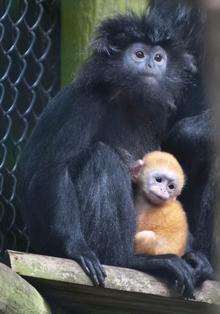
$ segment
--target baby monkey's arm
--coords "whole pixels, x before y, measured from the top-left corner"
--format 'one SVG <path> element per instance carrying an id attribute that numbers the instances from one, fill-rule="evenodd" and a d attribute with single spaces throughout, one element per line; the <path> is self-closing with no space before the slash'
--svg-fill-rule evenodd
<path id="1" fill-rule="evenodd" d="M 170 249 L 170 245 L 168 246 L 169 243 L 166 240 L 163 236 L 157 234 L 153 231 L 148 230 L 144 230 L 137 233 L 136 232 L 134 246 L 135 244 L 135 250 L 136 254 L 148 254 L 153 255 L 166 254 L 169 249 Z"/>
<path id="2" fill-rule="evenodd" d="M 157 244 L 157 237 L 155 231 L 145 230 L 137 233 L 136 232 L 135 239 L 135 243 L 134 241 L 135 248 L 135 252 L 138 254 L 144 253 L 149 254 L 156 254 L 152 252 L 154 251 Z"/>

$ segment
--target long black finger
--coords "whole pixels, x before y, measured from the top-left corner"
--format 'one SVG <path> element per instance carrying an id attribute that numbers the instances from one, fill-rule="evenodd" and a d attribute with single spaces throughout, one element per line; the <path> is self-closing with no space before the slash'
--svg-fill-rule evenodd
<path id="1" fill-rule="evenodd" d="M 181 275 L 181 281 L 182 283 L 181 287 L 180 292 L 184 297 L 188 299 L 188 298 L 193 299 L 194 297 L 193 293 L 194 291 L 194 286 L 190 270 L 186 267 L 183 267 L 187 265 L 180 265 L 182 266 Z"/>
<path id="2" fill-rule="evenodd" d="M 87 259 L 85 259 L 86 264 L 90 271 L 90 277 L 93 282 L 95 286 L 99 286 L 99 283 L 97 275 L 94 267 L 92 263 L 92 262 Z"/>
<path id="3" fill-rule="evenodd" d="M 100 265 L 94 265 L 95 270 L 98 278 L 99 284 L 101 287 L 105 287 L 105 277 L 102 272 L 102 268 L 101 270 Z"/>
<path id="4" fill-rule="evenodd" d="M 80 264 L 86 274 L 90 275 L 90 270 L 87 266 L 85 260 L 83 256 L 81 256 L 80 259 Z"/>
<path id="5" fill-rule="evenodd" d="M 97 268 L 98 266 L 100 270 L 105 278 L 107 277 L 107 276 L 106 272 L 104 268 L 99 261 L 98 259 L 97 262 Z"/>

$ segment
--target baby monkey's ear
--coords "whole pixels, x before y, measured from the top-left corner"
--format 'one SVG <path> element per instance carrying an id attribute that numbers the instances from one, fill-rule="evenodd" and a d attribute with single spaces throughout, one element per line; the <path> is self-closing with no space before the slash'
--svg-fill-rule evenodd
<path id="1" fill-rule="evenodd" d="M 130 170 L 132 178 L 133 181 L 136 182 L 140 174 L 144 164 L 143 159 L 142 161 L 141 159 L 136 161 L 130 166 Z"/>

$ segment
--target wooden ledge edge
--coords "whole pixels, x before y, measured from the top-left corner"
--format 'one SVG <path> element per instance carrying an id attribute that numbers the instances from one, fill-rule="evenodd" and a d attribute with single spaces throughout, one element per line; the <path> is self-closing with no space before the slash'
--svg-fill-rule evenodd
<path id="1" fill-rule="evenodd" d="M 57 282 L 75 285 L 92 286 L 92 284 L 90 280 L 82 270 L 80 266 L 75 262 L 71 260 L 53 257 L 20 252 L 8 250 L 7 252 L 11 268 L 13 271 L 26 278 L 35 279 L 39 282 L 40 280 L 44 281 Z M 117 290 L 137 293 L 141 293 L 164 297 L 173 297 L 177 298 L 178 296 L 167 288 L 166 284 L 160 281 L 154 277 L 139 271 L 129 269 L 110 266 L 104 266 L 107 274 L 106 283 L 106 288 Z M 212 304 L 220 305 L 220 283 L 213 281 L 207 281 L 195 292 L 196 301 Z"/>

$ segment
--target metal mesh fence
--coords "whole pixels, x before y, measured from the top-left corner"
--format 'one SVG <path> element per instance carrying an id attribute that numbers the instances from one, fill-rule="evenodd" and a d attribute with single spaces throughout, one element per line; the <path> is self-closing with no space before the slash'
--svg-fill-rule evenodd
<path id="1" fill-rule="evenodd" d="M 19 210 L 16 206 L 16 187 L 18 178 L 16 178 L 15 174 L 20 152 L 37 120 L 43 108 L 51 97 L 56 93 L 59 88 L 59 76 L 60 43 L 59 32 L 60 28 L 59 7 L 59 2 L 51 0 L 1 0 L 0 3 L 0 251 L 8 248 L 22 250 L 27 250 L 28 246 L 28 240 L 25 234 L 25 229 L 19 216 Z"/>

